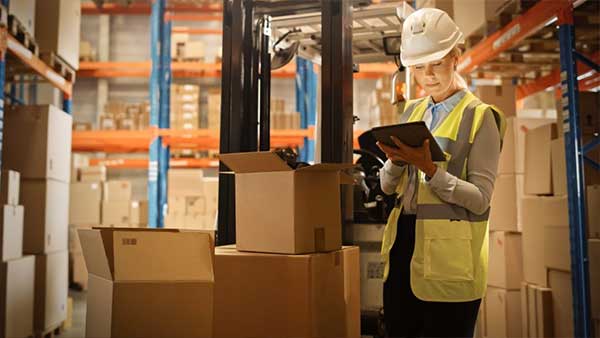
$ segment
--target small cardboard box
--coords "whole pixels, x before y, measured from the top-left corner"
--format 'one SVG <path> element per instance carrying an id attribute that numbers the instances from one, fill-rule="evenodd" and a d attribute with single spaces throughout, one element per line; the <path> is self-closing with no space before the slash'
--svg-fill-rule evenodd
<path id="1" fill-rule="evenodd" d="M 600 185 L 594 185 L 592 186 L 587 186 L 587 201 L 588 223 L 588 228 L 589 238 L 600 238 L 600 208 L 597 206 L 600 206 Z"/>
<path id="2" fill-rule="evenodd" d="M 173 169 L 168 171 L 168 194 L 169 198 L 173 197 L 190 196 L 195 196 L 202 195 L 204 190 L 203 185 L 203 170 L 199 169 Z"/>
<path id="3" fill-rule="evenodd" d="M 97 225 L 101 224 L 101 212 L 102 190 L 102 186 L 99 182 L 89 183 L 79 183 L 71 183 L 70 188 L 69 224 L 76 225 Z"/>
<path id="4" fill-rule="evenodd" d="M 130 212 L 130 224 L 134 226 L 146 226 L 148 223 L 148 201 L 131 201 Z"/>
<path id="5" fill-rule="evenodd" d="M 568 224 L 561 226 L 544 226 L 544 259 L 545 265 L 548 269 L 552 269 L 564 271 L 571 271 L 570 237 Z"/>
<path id="6" fill-rule="evenodd" d="M 552 169 L 551 146 L 551 141 L 557 138 L 556 124 L 552 123 L 534 129 L 527 132 L 526 136 L 525 169 L 525 193 L 532 195 L 550 195 L 553 193 L 551 167 Z"/>
<path id="7" fill-rule="evenodd" d="M 4 133 L 2 159 L 2 166 L 7 169 L 19 171 L 22 179 L 54 179 L 68 183 L 70 178 L 71 130 L 72 119 L 70 115 L 51 105 L 25 106 L 14 105 L 6 107 L 4 118 Z"/>
<path id="8" fill-rule="evenodd" d="M 86 317 L 86 337 L 212 337 L 214 272 L 213 271 L 214 249 L 210 233 L 200 231 L 183 231 L 166 229 L 112 228 L 94 229 L 90 230 L 84 229 L 79 232 L 86 264 L 89 273 L 88 288 L 88 305 Z"/>
<path id="9" fill-rule="evenodd" d="M 12 205 L 14 206 L 19 205 L 20 173 L 12 170 L 2 170 L 2 174 L 0 180 L 0 205 Z"/>
<path id="10" fill-rule="evenodd" d="M 0 235 L 1 261 L 6 261 L 18 258 L 23 255 L 23 242 L 24 220 L 24 206 L 19 206 L 5 205 L 0 208 L 0 220 L 2 221 Z"/>
<path id="11" fill-rule="evenodd" d="M 344 183 L 345 175 L 339 172 L 343 169 L 351 168 L 353 164 L 318 164 L 293 170 L 274 152 L 251 152 L 247 153 L 221 154 L 219 159 L 235 173 L 236 213 L 236 242 L 238 250 L 247 251 L 293 254 L 339 250 L 341 246 L 341 223 L 340 184 Z"/>
<path id="12" fill-rule="evenodd" d="M 542 125 L 552 123 L 554 119 L 543 119 L 521 118 L 513 117 L 506 119 L 507 125 L 503 145 L 498 164 L 498 174 L 524 174 L 525 170 L 525 136 L 528 130 L 533 129 Z"/>
<path id="13" fill-rule="evenodd" d="M 48 253 L 67 249 L 68 245 L 69 191 L 69 184 L 64 182 L 49 179 L 47 180 L 22 180 L 21 191 L 21 199 L 25 209 L 24 226 L 24 234 L 23 251 L 26 253 L 37 254 Z"/>
<path id="14" fill-rule="evenodd" d="M 574 337 L 573 320 L 573 306 L 571 280 L 571 275 L 569 272 L 565 272 L 554 270 L 548 270 L 548 282 L 552 292 L 552 300 L 554 331 L 554 337 Z"/>
<path id="15" fill-rule="evenodd" d="M 34 293 L 35 265 L 35 258 L 31 255 L 0 263 L 0 301 L 0 336 L 5 337 L 26 337 L 33 336 Z"/>
<path id="16" fill-rule="evenodd" d="M 517 233 L 501 232 L 491 232 L 489 238 L 489 262 L 488 285 L 511 290 L 516 290 L 520 289 L 523 278 L 522 253 L 521 234 Z"/>
<path id="17" fill-rule="evenodd" d="M 79 169 L 80 180 L 81 182 L 92 183 L 105 182 L 107 173 L 106 172 L 106 166 L 90 166 L 88 167 L 83 167 Z"/>
<path id="18" fill-rule="evenodd" d="M 77 0 L 45 0 L 43 1 L 36 1 L 36 39 L 41 51 L 53 51 L 58 55 L 76 71 L 79 67 L 79 53 L 80 37 L 81 15 L 81 3 Z"/>
<path id="19" fill-rule="evenodd" d="M 506 231 L 521 232 L 523 223 L 522 220 L 522 211 L 521 200 L 524 194 L 523 182 L 524 178 L 522 174 L 508 174 L 506 175 L 498 175 L 496 179 L 495 186 L 491 202 L 489 225 L 491 231 Z"/>
<path id="20" fill-rule="evenodd" d="M 521 337 L 522 333 L 521 323 L 522 319 L 521 310 L 521 301 L 520 290 L 507 290 L 499 288 L 488 287 L 486 297 L 485 307 L 486 306 L 487 333 L 489 337 Z"/>
<path id="21" fill-rule="evenodd" d="M 68 288 L 68 250 L 64 250 L 47 254 L 35 255 L 35 294 L 34 331 L 41 333 L 57 328 L 66 319 Z"/>
<path id="22" fill-rule="evenodd" d="M 132 198 L 132 189 L 131 182 L 126 180 L 116 180 L 112 181 L 106 182 L 105 181 L 103 191 L 103 197 L 104 201 L 130 201 Z"/>
<path id="23" fill-rule="evenodd" d="M 106 200 L 102 202 L 102 225 L 106 227 L 128 227 L 130 224 L 130 215 L 131 201 L 127 200 L 107 201 Z"/>
<path id="24" fill-rule="evenodd" d="M 256 337 L 360 337 L 360 296 L 359 255 L 358 247 L 345 247 L 341 250 L 326 253 L 291 255 L 239 252 L 234 246 L 216 247 L 215 264 L 215 328 L 214 337 L 219 338 Z M 265 317 L 269 319 L 269 325 L 264 324 Z"/>

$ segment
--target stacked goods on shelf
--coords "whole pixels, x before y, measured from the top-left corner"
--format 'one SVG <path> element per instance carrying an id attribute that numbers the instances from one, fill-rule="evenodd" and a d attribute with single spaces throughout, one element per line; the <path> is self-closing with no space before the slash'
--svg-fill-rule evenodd
<path id="1" fill-rule="evenodd" d="M 33 327 L 35 264 L 35 257 L 31 255 L 23 255 L 24 207 L 19 204 L 20 176 L 18 172 L 10 170 L 2 170 L 0 198 L 0 297 L 3 301 L 0 305 L 0 337 L 22 337 L 33 336 Z"/>
<path id="2" fill-rule="evenodd" d="M 36 1 L 35 7 L 36 19 L 36 27 L 35 25 L 36 38 L 42 52 L 49 52 L 53 53 L 71 69 L 75 70 L 79 69 L 80 30 L 81 14 L 81 3 L 77 0 L 47 0 L 45 1 Z"/>
<path id="3" fill-rule="evenodd" d="M 171 102 L 170 110 L 171 128 L 181 130 L 195 130 L 199 128 L 200 114 L 199 104 L 200 94 L 200 86 L 188 84 L 180 85 L 173 84 L 171 87 L 171 94 L 170 98 Z"/>
<path id="4" fill-rule="evenodd" d="M 211 233 L 200 231 L 165 229 L 159 231 L 152 229 L 101 228 L 97 229 L 80 229 L 78 233 L 88 270 L 89 285 L 88 290 L 86 318 L 86 337 L 185 337 L 196 338 L 213 337 L 214 261 L 214 241 Z"/>
<path id="5" fill-rule="evenodd" d="M 39 334 L 44 334 L 59 327 L 66 317 L 66 310 L 68 279 L 68 232 L 71 135 L 71 116 L 51 105 L 7 107 L 5 114 L 4 150 L 1 164 L 7 169 L 20 171 L 21 177 L 20 196 L 25 210 L 23 240 L 23 253 L 35 254 L 35 294 L 34 331 Z"/>
<path id="6" fill-rule="evenodd" d="M 204 41 L 194 41 L 190 39 L 190 35 L 186 33 L 176 33 L 171 35 L 171 56 L 173 60 L 180 61 L 204 61 L 205 55 L 204 51 L 205 47 Z"/>
<path id="7" fill-rule="evenodd" d="M 36 0 L 20 0 L 18 1 L 14 1 L 10 3 L 9 10 L 9 21 L 13 21 L 15 17 L 24 31 L 24 32 L 32 37 L 35 36 L 36 30 L 35 24 L 36 22 Z"/>
<path id="8" fill-rule="evenodd" d="M 79 54 L 79 60 L 82 61 L 91 62 L 96 61 L 97 57 L 97 51 L 92 45 L 89 41 L 83 40 L 80 41 Z"/>
<path id="9" fill-rule="evenodd" d="M 199 229 L 204 230 L 215 230 L 218 201 L 218 179 L 214 178 L 204 177 L 202 169 L 170 169 L 168 175 L 168 212 L 165 218 L 165 227 L 171 228 Z"/>
<path id="10" fill-rule="evenodd" d="M 511 81 L 503 81 L 500 86 L 478 86 L 475 95 L 483 102 L 497 106 L 504 113 L 505 117 L 512 117 L 517 116 L 516 107 L 516 87 Z"/>
<path id="11" fill-rule="evenodd" d="M 212 89 L 208 91 L 208 100 L 207 98 L 208 106 L 208 117 L 207 115 L 208 123 L 208 129 L 213 130 L 220 130 L 221 101 L 221 93 L 219 89 Z"/>
<path id="12" fill-rule="evenodd" d="M 340 185 L 347 178 L 339 171 L 349 166 L 342 165 L 322 164 L 294 170 L 274 153 L 240 153 L 236 154 L 221 154 L 220 159 L 236 174 L 236 246 L 217 247 L 215 258 L 215 310 L 214 337 L 267 336 L 360 337 L 360 291 L 359 252 L 358 247 L 341 247 Z M 262 325 L 264 317 L 270 319 L 270 325 Z M 243 297 L 250 289 L 254 297 Z"/>
<path id="13" fill-rule="evenodd" d="M 373 92 L 370 101 L 371 108 L 370 111 L 370 123 L 372 127 L 395 124 L 399 123 L 399 117 L 402 110 L 402 106 L 397 104 L 396 105 L 392 104 L 391 81 L 390 76 L 385 76 L 377 81 L 376 88 Z"/>
<path id="14" fill-rule="evenodd" d="M 285 110 L 286 101 L 283 99 L 272 99 L 270 113 L 271 111 L 271 129 L 277 130 L 286 129 L 300 129 L 300 114 L 297 112 L 290 112 Z"/>
<path id="15" fill-rule="evenodd" d="M 130 224 L 130 215 L 132 199 L 132 189 L 131 182 L 126 180 L 115 180 L 111 181 L 103 182 L 103 189 L 102 210 L 101 214 L 102 220 L 102 226 L 107 227 L 128 227 Z"/>
<path id="16" fill-rule="evenodd" d="M 149 117 L 150 113 L 149 108 L 149 104 L 145 102 L 137 104 L 132 104 L 116 101 L 108 101 L 105 106 L 103 113 L 99 115 L 98 125 L 98 129 L 103 130 L 143 130 L 149 128 Z"/>

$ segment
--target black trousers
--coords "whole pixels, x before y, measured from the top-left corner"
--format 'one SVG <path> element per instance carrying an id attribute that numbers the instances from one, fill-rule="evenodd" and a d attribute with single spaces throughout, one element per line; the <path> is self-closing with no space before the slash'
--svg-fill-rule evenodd
<path id="1" fill-rule="evenodd" d="M 473 337 L 474 329 L 481 300 L 466 302 L 429 302 L 420 300 L 413 294 L 410 284 L 410 264 L 415 244 L 415 225 L 416 219 L 415 215 L 401 215 L 398 221 L 397 234 L 394 245 L 390 253 L 390 268 L 388 277 L 384 285 L 384 318 L 387 335 L 391 338 L 408 337 Z"/>

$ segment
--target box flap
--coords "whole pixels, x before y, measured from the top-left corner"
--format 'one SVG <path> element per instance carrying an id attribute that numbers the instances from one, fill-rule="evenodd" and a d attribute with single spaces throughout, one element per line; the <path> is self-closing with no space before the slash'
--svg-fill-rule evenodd
<path id="1" fill-rule="evenodd" d="M 355 166 L 354 164 L 348 163 L 320 163 L 313 165 L 309 166 L 300 168 L 295 171 L 300 172 L 317 172 L 336 171 L 340 171 L 346 169 L 354 168 Z"/>
<path id="2" fill-rule="evenodd" d="M 272 152 L 246 152 L 244 153 L 240 153 L 220 154 L 219 156 L 220 160 L 232 170 L 237 173 L 269 172 L 278 171 L 292 171 L 292 168 L 276 154 Z"/>
<path id="3" fill-rule="evenodd" d="M 79 229 L 78 232 L 81 245 L 87 268 L 89 273 L 112 281 L 112 276 L 110 263 L 113 258 L 109 258 L 107 253 L 112 251 L 106 250 L 102 234 L 100 230 L 96 229 Z"/>

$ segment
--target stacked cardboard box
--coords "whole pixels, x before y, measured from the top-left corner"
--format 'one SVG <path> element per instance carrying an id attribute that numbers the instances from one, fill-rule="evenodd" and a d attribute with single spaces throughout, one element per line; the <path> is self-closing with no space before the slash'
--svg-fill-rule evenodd
<path id="1" fill-rule="evenodd" d="M 171 85 L 171 107 L 170 112 L 171 128 L 183 130 L 194 130 L 199 128 L 200 124 L 200 110 L 199 108 L 200 92 L 199 86 L 188 84 L 183 85 Z"/>
<path id="2" fill-rule="evenodd" d="M 513 81 L 504 81 L 500 86 L 481 86 L 477 87 L 475 94 L 483 102 L 497 106 L 502 111 L 506 117 L 512 117 L 517 116 L 516 107 L 516 85 L 511 82 Z"/>
<path id="3" fill-rule="evenodd" d="M 264 337 L 268 336 L 289 337 L 293 336 L 312 337 L 360 337 L 360 322 L 359 251 L 357 247 L 341 247 L 340 186 L 343 180 L 339 170 L 349 167 L 344 165 L 322 164 L 294 170 L 272 152 L 256 153 L 222 154 L 220 159 L 236 173 L 236 246 L 217 248 L 215 259 L 215 337 Z M 264 325 L 264 318 L 269 318 L 270 325 Z"/>
<path id="4" fill-rule="evenodd" d="M 204 49 L 205 51 L 205 45 L 204 41 L 197 40 L 195 41 L 190 39 L 190 35 L 186 33 L 174 33 L 171 38 L 171 56 L 174 60 L 183 61 L 203 61 L 205 56 Z"/>
<path id="5" fill-rule="evenodd" d="M 271 129 L 281 130 L 284 129 L 300 129 L 300 114 L 297 112 L 290 112 L 285 109 L 286 101 L 283 99 L 272 99 L 270 112 L 271 114 Z"/>
<path id="6" fill-rule="evenodd" d="M 23 256 L 23 235 L 24 207 L 19 202 L 20 175 L 17 171 L 3 170 L 1 179 L 0 206 L 0 297 L 3 301 L 0 305 L 0 337 L 25 337 L 33 335 L 33 324 L 35 265 L 35 257 L 31 255 Z"/>
<path id="7" fill-rule="evenodd" d="M 21 200 L 25 210 L 23 240 L 23 252 L 35 255 L 35 298 L 34 331 L 42 334 L 55 329 L 65 320 L 68 282 L 68 270 L 67 239 L 68 235 L 70 162 L 71 140 L 71 117 L 67 114 L 51 105 L 29 106 L 10 107 L 6 110 L 5 119 L 4 150 L 2 163 L 5 168 L 19 171 L 22 177 L 20 190 Z"/>
<path id="8" fill-rule="evenodd" d="M 142 130 L 148 128 L 149 124 L 149 103 L 145 102 L 134 104 L 130 104 L 118 101 L 108 101 L 105 106 L 103 113 L 99 115 L 98 125 L 98 129 L 103 130 Z"/>
<path id="9" fill-rule="evenodd" d="M 168 175 L 168 211 L 165 221 L 165 226 L 169 228 L 179 228 L 194 229 L 215 230 L 216 217 L 218 201 L 218 179 L 203 177 L 203 171 L 200 169 L 171 169 Z"/>
<path id="10" fill-rule="evenodd" d="M 208 128 L 212 130 L 219 130 L 220 126 L 221 106 L 221 93 L 219 89 L 212 89 L 208 91 L 208 96 L 207 100 L 208 104 L 208 114 L 207 118 L 208 124 Z"/>
<path id="11" fill-rule="evenodd" d="M 79 53 L 81 13 L 81 6 L 79 0 L 47 0 L 45 1 L 36 1 L 36 7 L 35 11 L 36 19 L 36 25 L 35 29 L 37 41 L 41 51 L 50 51 L 54 53 L 67 63 L 67 64 L 76 71 L 79 67 Z"/>
<path id="12" fill-rule="evenodd" d="M 399 122 L 399 118 L 403 108 L 403 105 L 399 104 L 392 104 L 391 79 L 390 77 L 382 77 L 376 84 L 376 88 L 373 92 L 371 99 L 371 110 L 370 122 L 373 127 L 378 126 L 396 124 Z"/>

